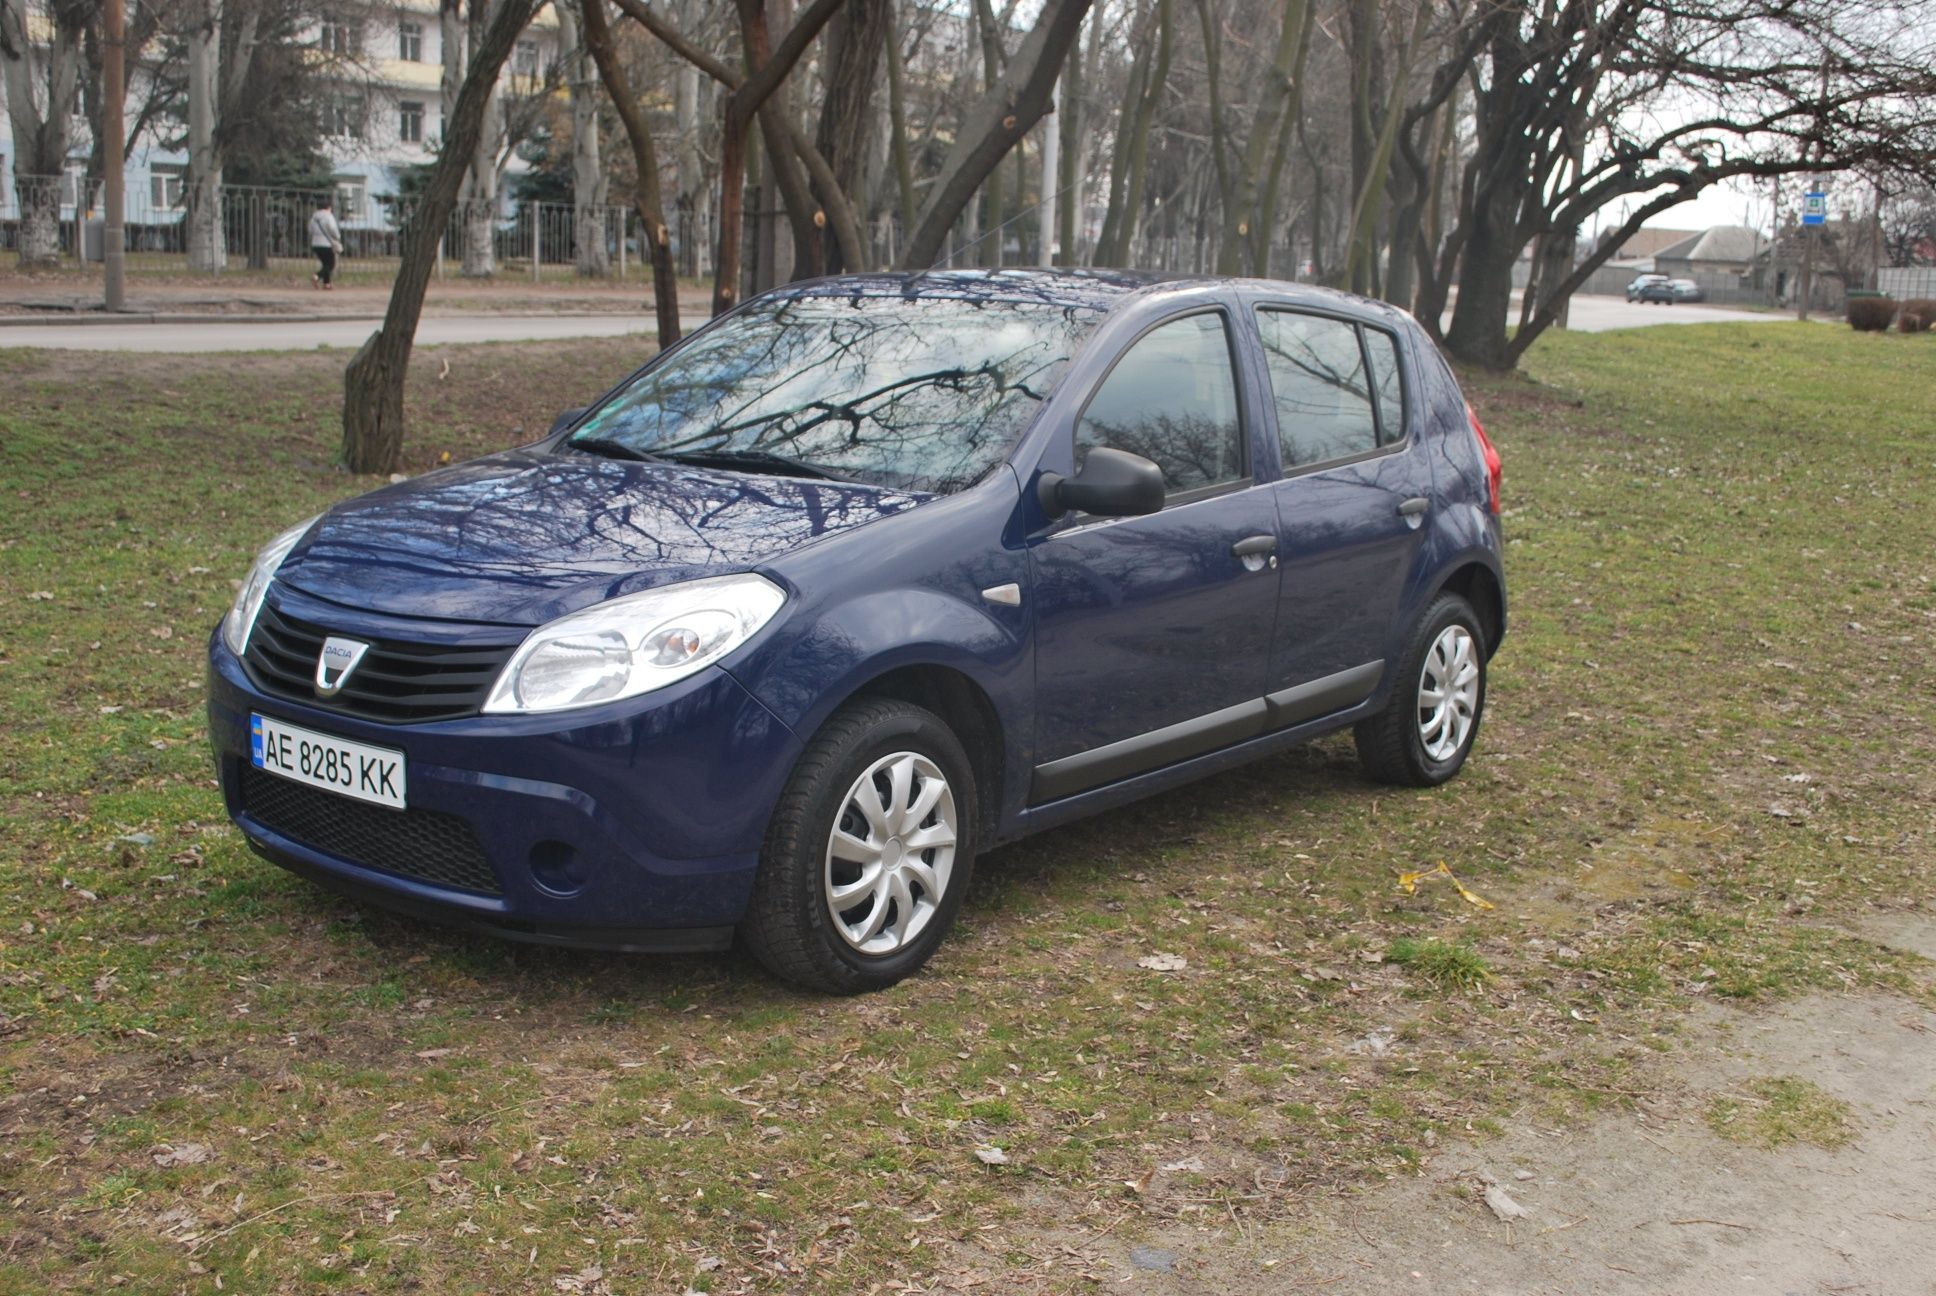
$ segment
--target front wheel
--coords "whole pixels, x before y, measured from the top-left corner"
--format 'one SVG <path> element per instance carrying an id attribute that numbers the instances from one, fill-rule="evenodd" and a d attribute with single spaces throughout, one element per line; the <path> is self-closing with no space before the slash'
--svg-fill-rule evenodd
<path id="1" fill-rule="evenodd" d="M 1400 673 L 1385 709 L 1355 727 L 1354 736 L 1361 763 L 1371 778 L 1401 786 L 1431 787 L 1453 778 L 1463 766 L 1478 732 L 1485 705 L 1487 656 L 1482 624 L 1471 605 L 1458 594 L 1444 593 L 1434 600 L 1414 630 L 1399 664 Z"/>
<path id="2" fill-rule="evenodd" d="M 775 810 L 741 936 L 748 950 L 775 975 L 805 988 L 844 995 L 885 988 L 915 972 L 926 962 L 951 926 L 968 884 L 975 851 L 976 791 L 970 762 L 957 737 L 939 717 L 910 703 L 883 699 L 850 704 L 826 723 L 804 752 Z"/>

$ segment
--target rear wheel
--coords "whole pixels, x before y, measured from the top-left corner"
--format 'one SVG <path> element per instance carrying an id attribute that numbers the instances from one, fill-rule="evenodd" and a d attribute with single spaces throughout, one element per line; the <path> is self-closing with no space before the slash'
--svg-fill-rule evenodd
<path id="1" fill-rule="evenodd" d="M 1434 786 L 1456 776 L 1468 756 L 1483 716 L 1486 685 L 1486 650 L 1482 625 L 1472 606 L 1459 594 L 1445 593 L 1434 600 L 1415 629 L 1399 662 L 1400 673 L 1385 709 L 1357 726 L 1354 732 L 1359 757 L 1366 772 L 1379 781 L 1406 786 Z"/>
<path id="2" fill-rule="evenodd" d="M 890 699 L 851 704 L 830 720 L 809 744 L 775 810 L 747 917 L 740 930 L 744 944 L 771 972 L 803 987 L 831 993 L 856 993 L 890 986 L 922 967 L 940 943 L 960 907 L 973 864 L 976 793 L 971 765 L 959 741 L 942 720 L 920 707 Z"/>

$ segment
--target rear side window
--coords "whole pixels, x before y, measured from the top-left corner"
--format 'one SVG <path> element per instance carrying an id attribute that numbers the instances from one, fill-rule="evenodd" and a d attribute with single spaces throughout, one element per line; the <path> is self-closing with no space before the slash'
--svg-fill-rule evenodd
<path id="1" fill-rule="evenodd" d="M 1295 469 L 1368 452 L 1379 445 L 1378 427 L 1365 358 L 1356 326 L 1346 321 L 1282 310 L 1259 310 L 1258 317 L 1277 417 L 1279 442 L 1285 469 Z"/>
<path id="2" fill-rule="evenodd" d="M 1387 445 L 1404 440 L 1406 426 L 1404 396 L 1395 338 L 1379 329 L 1363 328 L 1362 333 L 1376 396 L 1376 415 L 1380 445 Z"/>
<path id="3" fill-rule="evenodd" d="M 1090 401 L 1076 429 L 1076 461 L 1079 468 L 1090 447 L 1106 446 L 1141 455 L 1160 466 L 1168 492 L 1173 495 L 1241 480 L 1247 475 L 1230 344 L 1223 315 L 1212 312 L 1170 321 L 1142 336 L 1120 359 Z"/>

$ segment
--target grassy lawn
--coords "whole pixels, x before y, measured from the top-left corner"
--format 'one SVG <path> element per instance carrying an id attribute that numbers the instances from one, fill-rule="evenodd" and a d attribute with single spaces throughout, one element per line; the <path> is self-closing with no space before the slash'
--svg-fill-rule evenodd
<path id="1" fill-rule="evenodd" d="M 848 1002 L 794 996 L 739 960 L 608 957 L 511 947 L 357 909 L 256 860 L 224 819 L 200 731 L 204 642 L 255 547 L 289 521 L 372 485 L 333 468 L 341 356 L 129 357 L 0 351 L 0 1224 L 0 1291 L 93 1290 L 898 1291 L 976 1269 L 1005 1291 L 1090 1289 L 1071 1244 L 1176 1220 L 1267 1217 L 1418 1169 L 1436 1143 L 1531 1118 L 1563 1123 L 1653 1092 L 1688 1003 L 1876 986 L 1935 1002 L 1931 965 L 1861 938 L 1863 917 L 1936 897 L 1936 587 L 1936 341 L 1775 323 L 1664 328 L 1543 340 L 1521 378 L 1473 381 L 1472 396 L 1505 458 L 1512 618 L 1475 764 L 1446 789 L 1402 794 L 1361 782 L 1345 737 L 1007 849 L 982 861 L 961 927 L 927 974 L 886 994 Z M 410 472 L 530 436 L 631 366 L 633 344 L 615 341 L 420 351 L 415 368 Z M 1396 878 L 1443 861 L 1494 909 L 1473 906 L 1441 875 L 1403 891 Z M 1179 971 L 1138 966 L 1159 951 L 1183 957 Z M 1799 1097 L 1746 1094 L 1743 1114 Z"/>

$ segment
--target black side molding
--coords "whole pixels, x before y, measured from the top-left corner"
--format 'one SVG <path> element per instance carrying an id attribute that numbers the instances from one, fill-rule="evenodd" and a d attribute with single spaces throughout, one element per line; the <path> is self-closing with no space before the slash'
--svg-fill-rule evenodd
<path id="1" fill-rule="evenodd" d="M 1035 767 L 1030 800 L 1035 803 L 1056 799 L 1211 751 L 1265 732 L 1268 710 L 1265 700 L 1260 698 Z"/>
<path id="2" fill-rule="evenodd" d="M 1384 671 L 1382 659 L 1191 719 L 1037 766 L 1033 775 L 1029 803 L 1038 804 L 1068 796 L 1226 747 L 1241 741 L 1354 706 L 1373 693 Z"/>
<path id="3" fill-rule="evenodd" d="M 1353 706 L 1371 695 L 1382 677 L 1384 662 L 1380 659 L 1267 695 L 1264 700 L 1270 711 L 1268 727 L 1272 729 L 1286 727 Z"/>

